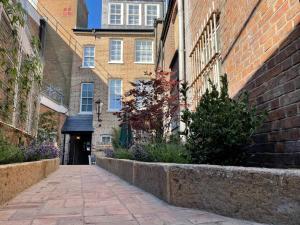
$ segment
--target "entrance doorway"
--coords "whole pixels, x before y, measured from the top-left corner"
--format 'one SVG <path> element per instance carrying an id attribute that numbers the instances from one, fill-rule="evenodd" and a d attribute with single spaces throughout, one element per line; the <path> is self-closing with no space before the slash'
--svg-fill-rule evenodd
<path id="1" fill-rule="evenodd" d="M 89 155 L 91 155 L 91 143 L 92 137 L 91 133 L 86 134 L 82 133 L 77 133 L 79 134 L 72 134 L 70 137 L 70 145 L 68 163 L 70 165 L 88 165 L 89 163 Z"/>

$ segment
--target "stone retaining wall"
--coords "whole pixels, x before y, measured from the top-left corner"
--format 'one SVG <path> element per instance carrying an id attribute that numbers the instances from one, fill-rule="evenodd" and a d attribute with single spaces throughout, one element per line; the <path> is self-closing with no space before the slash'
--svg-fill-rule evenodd
<path id="1" fill-rule="evenodd" d="M 132 184 L 162 199 L 171 204 L 182 207 L 197 208 L 228 216 L 265 223 L 285 225 L 300 225 L 300 170 L 270 169 L 204 165 L 188 165 L 157 163 L 148 163 L 126 160 L 122 160 L 97 157 L 97 165 L 117 175 Z"/>
<path id="2" fill-rule="evenodd" d="M 14 164 L 1 165 L 0 168 L 0 206 L 16 196 L 16 195 L 32 185 L 38 182 L 49 175 L 51 173 L 58 169 L 59 165 L 59 159 L 48 159 L 50 160 L 45 160 L 33 162 L 20 163 Z"/>

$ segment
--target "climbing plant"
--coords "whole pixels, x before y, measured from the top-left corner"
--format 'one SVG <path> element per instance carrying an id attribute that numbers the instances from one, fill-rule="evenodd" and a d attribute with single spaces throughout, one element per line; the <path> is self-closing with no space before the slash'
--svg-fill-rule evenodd
<path id="1" fill-rule="evenodd" d="M 50 111 L 48 111 L 41 114 L 40 115 L 39 120 L 39 124 L 37 140 L 40 143 L 45 142 L 49 142 L 53 143 L 57 141 L 58 135 L 57 137 L 58 126 L 58 122 L 54 112 Z"/>
<path id="2" fill-rule="evenodd" d="M 16 3 L 10 0 L 0 0 L 0 3 L 2 3 L 4 9 L 9 18 L 11 26 L 12 26 L 14 34 L 14 38 L 17 38 L 18 30 L 20 27 L 24 27 L 25 21 L 25 14 L 26 14 L 23 8 L 21 3 Z"/>
<path id="3" fill-rule="evenodd" d="M 18 77 L 19 99 L 19 118 L 22 123 L 26 120 L 28 111 L 27 102 L 30 92 L 33 86 L 33 84 L 37 84 L 39 88 L 41 86 L 42 74 L 42 66 L 39 54 L 39 45 L 40 47 L 39 40 L 35 37 L 33 37 L 31 43 L 33 51 L 34 52 L 30 55 L 31 54 L 26 54 L 23 58 L 23 59 L 20 71 L 20 76 Z"/>
<path id="4" fill-rule="evenodd" d="M 24 26 L 25 22 L 25 12 L 22 7 L 21 3 L 15 3 L 9 0 L 0 0 L 4 9 L 8 17 L 11 29 L 11 34 L 8 40 L 2 39 L 0 49 L 0 65 L 3 70 L 6 77 L 6 83 L 4 86 L 1 81 L 2 88 L 5 93 L 5 98 L 0 112 L 3 119 L 6 120 L 10 117 L 14 108 L 13 102 L 14 100 L 15 90 L 14 86 L 18 75 L 19 61 L 19 47 L 18 32 L 19 28 Z M 7 47 L 7 41 L 13 41 Z"/>
<path id="5" fill-rule="evenodd" d="M 5 76 L 4 81 L 0 81 L 0 87 L 2 88 L 5 97 L 2 101 L 2 106 L 0 110 L 0 115 L 2 119 L 7 120 L 12 116 L 13 111 L 18 110 L 18 116 L 19 122 L 23 123 L 26 119 L 28 114 L 28 101 L 30 93 L 33 87 L 40 89 L 42 78 L 42 65 L 39 54 L 40 44 L 38 37 L 32 37 L 31 44 L 32 48 L 32 52 L 28 54 L 23 54 L 18 32 L 25 24 L 25 12 L 20 3 L 15 3 L 9 0 L 0 0 L 8 18 L 11 32 L 7 38 L 12 42 L 7 44 L 5 38 L 1 39 L 0 52 L 0 65 Z M 15 97 L 17 93 L 18 103 L 15 110 L 14 105 Z M 15 88 L 17 83 L 17 89 Z"/>

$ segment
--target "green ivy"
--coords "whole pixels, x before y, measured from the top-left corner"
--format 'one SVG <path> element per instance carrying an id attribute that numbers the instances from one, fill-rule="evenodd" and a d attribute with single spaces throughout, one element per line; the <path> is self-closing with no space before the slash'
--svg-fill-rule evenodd
<path id="1" fill-rule="evenodd" d="M 48 111 L 41 114 L 40 115 L 39 120 L 39 124 L 37 140 L 39 143 L 48 142 L 56 142 L 58 137 L 57 135 L 58 127 L 58 122 L 56 118 L 55 117 L 55 113 L 51 111 Z"/>
<path id="2" fill-rule="evenodd" d="M 28 101 L 28 97 L 32 88 L 33 84 L 37 84 L 39 89 L 42 81 L 42 65 L 39 54 L 40 44 L 38 37 L 33 37 L 31 43 L 33 51 L 32 54 L 25 55 L 23 58 L 19 57 L 21 49 L 20 50 L 18 30 L 25 26 L 25 17 L 26 13 L 22 7 L 21 3 L 16 3 L 9 0 L 0 0 L 7 15 L 10 21 L 12 28 L 13 48 L 11 49 L 0 48 L 0 66 L 5 69 L 5 73 L 7 77 L 7 84 L 5 87 L 1 82 L 1 87 L 5 89 L 6 98 L 3 103 L 0 113 L 2 118 L 6 120 L 12 115 L 14 104 L 15 87 L 16 81 L 18 84 L 19 108 L 19 119 L 22 123 L 26 120 L 28 111 L 27 103 Z M 11 59 L 7 59 L 8 55 L 9 55 Z M 22 63 L 19 69 L 21 59 Z"/>
<path id="3" fill-rule="evenodd" d="M 26 13 L 24 9 L 23 8 L 21 3 L 16 3 L 10 0 L 0 0 L 0 3 L 2 3 L 4 9 L 8 16 L 10 20 L 10 22 L 14 30 L 14 33 L 17 34 L 17 31 L 19 27 L 24 27 L 25 21 L 25 17 Z"/>
<path id="4" fill-rule="evenodd" d="M 37 83 L 39 88 L 41 86 L 42 76 L 42 64 L 40 58 L 39 51 L 39 47 L 40 45 L 38 39 L 35 37 L 33 37 L 31 43 L 33 51 L 33 55 L 27 55 L 24 57 L 20 71 L 20 75 L 18 80 L 19 88 L 19 118 L 22 123 L 26 120 L 28 111 L 27 102 L 27 100 L 31 90 L 34 83 Z"/>

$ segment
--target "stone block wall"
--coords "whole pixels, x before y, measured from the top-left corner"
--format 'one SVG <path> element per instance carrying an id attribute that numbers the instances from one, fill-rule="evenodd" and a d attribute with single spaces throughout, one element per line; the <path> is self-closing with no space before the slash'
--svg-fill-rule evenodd
<path id="1" fill-rule="evenodd" d="M 298 225 L 300 220 L 300 170 L 294 170 L 237 167 L 204 165 L 193 165 L 137 162 L 135 161 L 114 159 L 99 157 L 97 159 L 97 165 L 122 178 L 134 185 L 173 205 L 183 207 L 196 208 L 227 216 L 239 218 L 264 223 L 278 225 Z"/>
<path id="2" fill-rule="evenodd" d="M 168 178 L 169 178 L 167 173 L 168 167 L 167 165 L 152 163 L 135 162 L 134 164 L 133 177 L 133 184 L 142 189 L 154 195 L 163 200 L 168 201 L 169 199 Z"/>
<path id="3" fill-rule="evenodd" d="M 48 160 L 45 160 L 33 162 L 21 163 L 4 165 L 0 165 L 0 206 L 4 204 L 8 201 L 13 198 L 21 192 L 46 177 L 53 172 L 58 169 L 59 165 L 59 159 L 52 159 Z"/>

